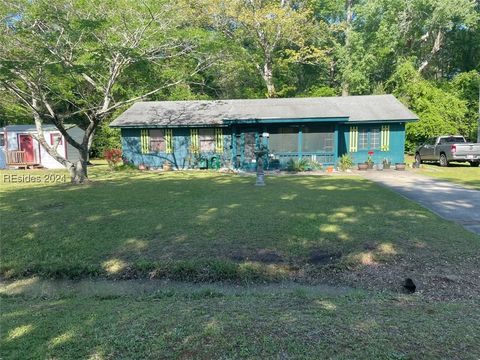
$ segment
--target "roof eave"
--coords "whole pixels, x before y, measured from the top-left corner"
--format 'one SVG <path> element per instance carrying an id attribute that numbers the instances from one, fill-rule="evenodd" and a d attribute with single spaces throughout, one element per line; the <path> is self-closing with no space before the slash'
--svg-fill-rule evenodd
<path id="1" fill-rule="evenodd" d="M 359 124 L 378 123 L 397 123 L 410 122 L 414 122 L 420 120 L 417 118 L 411 118 L 409 119 L 390 119 L 370 120 L 351 120 L 347 122 L 350 124 Z"/>

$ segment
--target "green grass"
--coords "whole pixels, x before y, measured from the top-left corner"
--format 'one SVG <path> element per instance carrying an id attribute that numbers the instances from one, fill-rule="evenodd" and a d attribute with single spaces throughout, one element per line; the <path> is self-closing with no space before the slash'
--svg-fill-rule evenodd
<path id="1" fill-rule="evenodd" d="M 450 181 L 474 189 L 480 190 L 480 167 L 473 167 L 466 163 L 450 163 L 449 167 L 442 167 L 437 164 L 422 164 L 420 169 L 412 169 L 416 172 L 442 180 Z M 409 157 L 409 162 L 413 162 L 413 157 Z"/>
<path id="2" fill-rule="evenodd" d="M 125 277 L 154 276 L 185 280 L 245 280 L 305 276 L 312 268 L 311 254 L 334 254 L 336 267 L 394 260 L 407 254 L 453 262 L 456 258 L 474 255 L 479 249 L 478 236 L 468 233 L 455 224 L 440 220 L 436 215 L 390 191 L 358 177 L 322 176 L 293 176 L 267 177 L 267 186 L 263 188 L 253 187 L 253 177 L 210 173 L 111 173 L 100 167 L 93 167 L 91 176 L 94 181 L 90 185 L 76 186 L 65 184 L 2 184 L 0 193 L 2 228 L 1 275 L 12 278 L 33 275 L 58 278 L 65 277 L 104 276 Z M 40 176 L 44 172 L 29 172 Z"/>
<path id="3" fill-rule="evenodd" d="M 288 176 L 266 177 L 267 187 L 253 187 L 254 177 L 203 172 L 173 173 L 108 172 L 103 165 L 91 168 L 92 183 L 82 186 L 63 184 L 0 183 L 1 252 L 0 276 L 14 280 L 0 282 L 0 351 L 2 359 L 164 359 L 254 359 L 261 358 L 284 359 L 371 359 L 375 358 L 396 359 L 437 358 L 476 359 L 480 357 L 478 270 L 479 237 L 452 223 L 442 220 L 425 209 L 365 179 L 353 176 Z M 420 290 L 412 296 L 400 295 L 401 281 L 408 275 L 416 280 Z M 42 171 L 0 173 L 38 176 L 53 173 Z M 50 281 L 41 278 L 85 278 L 81 280 Z M 149 277 L 183 280 L 174 284 L 168 280 L 148 280 Z M 211 284 L 187 283 L 218 281 Z"/>
<path id="4" fill-rule="evenodd" d="M 233 295 L 203 290 L 186 295 L 168 291 L 146 296 L 129 297 L 30 299 L 19 297 L 3 297 L 1 316 L 1 352 L 4 359 L 42 359 L 46 358 L 77 359 L 157 359 L 161 358 L 188 359 L 256 359 L 260 358 L 311 359 L 412 359 L 427 358 L 478 359 L 480 355 L 480 333 L 478 329 L 480 315 L 478 302 L 427 303 L 415 298 L 380 296 L 358 293 L 342 296 L 330 297 L 308 292 L 274 293 Z"/>

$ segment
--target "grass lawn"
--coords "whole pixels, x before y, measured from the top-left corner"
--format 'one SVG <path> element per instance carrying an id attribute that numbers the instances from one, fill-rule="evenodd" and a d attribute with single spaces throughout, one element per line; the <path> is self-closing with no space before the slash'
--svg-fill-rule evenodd
<path id="1" fill-rule="evenodd" d="M 186 280 L 231 280 L 261 277 L 305 277 L 315 273 L 319 265 L 332 265 L 338 268 L 359 265 L 373 265 L 378 262 L 392 262 L 410 255 L 421 263 L 433 257 L 440 261 L 455 262 L 459 257 L 468 258 L 476 254 L 480 248 L 479 237 L 452 223 L 441 221 L 437 216 L 410 201 L 359 177 L 319 176 L 289 176 L 269 177 L 265 188 L 253 187 L 253 177 L 210 173 L 110 173 L 99 167 L 92 170 L 93 183 L 83 186 L 64 184 L 45 185 L 17 184 L 2 184 L 0 214 L 3 225 L 2 232 L 1 275 L 10 278 L 32 275 L 52 277 L 114 276 L 118 277 L 163 276 Z"/>
<path id="2" fill-rule="evenodd" d="M 475 168 L 466 163 L 450 163 L 449 167 L 442 167 L 439 165 L 434 163 L 432 164 L 422 164 L 421 169 L 410 169 L 421 174 L 444 180 L 451 181 L 470 188 L 480 190 L 480 167 Z M 411 156 L 406 158 L 411 164 L 414 161 L 413 156 Z"/>
<path id="3" fill-rule="evenodd" d="M 480 355 L 479 302 L 426 302 L 413 298 L 366 294 L 359 292 L 334 297 L 303 291 L 280 293 L 247 293 L 236 295 L 210 290 L 200 290 L 188 294 L 165 291 L 146 296 L 128 297 L 31 299 L 19 297 L 3 298 L 0 318 L 2 331 L 2 359 L 50 358 L 73 359 L 137 359 L 141 358 L 210 359 L 256 359 L 260 358 L 305 359 L 416 359 L 425 358 L 478 359 Z"/>

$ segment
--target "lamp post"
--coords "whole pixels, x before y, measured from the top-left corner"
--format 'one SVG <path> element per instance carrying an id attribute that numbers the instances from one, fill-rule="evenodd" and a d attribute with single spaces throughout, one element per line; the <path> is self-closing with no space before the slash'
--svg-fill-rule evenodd
<path id="1" fill-rule="evenodd" d="M 268 155 L 268 147 L 262 142 L 259 146 L 254 152 L 256 156 L 257 171 L 255 172 L 257 173 L 255 186 L 265 186 L 264 177 L 264 173 L 263 158 L 267 153 Z M 268 133 L 263 133 L 262 135 L 262 139 L 268 139 L 269 135 Z"/>

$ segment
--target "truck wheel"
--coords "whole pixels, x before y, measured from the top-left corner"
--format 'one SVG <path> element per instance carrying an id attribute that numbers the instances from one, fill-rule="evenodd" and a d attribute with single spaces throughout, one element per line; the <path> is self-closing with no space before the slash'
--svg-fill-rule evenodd
<path id="1" fill-rule="evenodd" d="M 479 167 L 480 163 L 480 161 L 471 161 L 470 164 L 472 167 Z"/>
<path id="2" fill-rule="evenodd" d="M 415 162 L 418 167 L 419 167 L 422 162 L 421 157 L 419 153 L 416 153 L 415 158 Z"/>
<path id="3" fill-rule="evenodd" d="M 445 167 L 449 166 L 448 165 L 448 161 L 446 155 L 442 153 L 439 160 L 440 166 Z"/>

